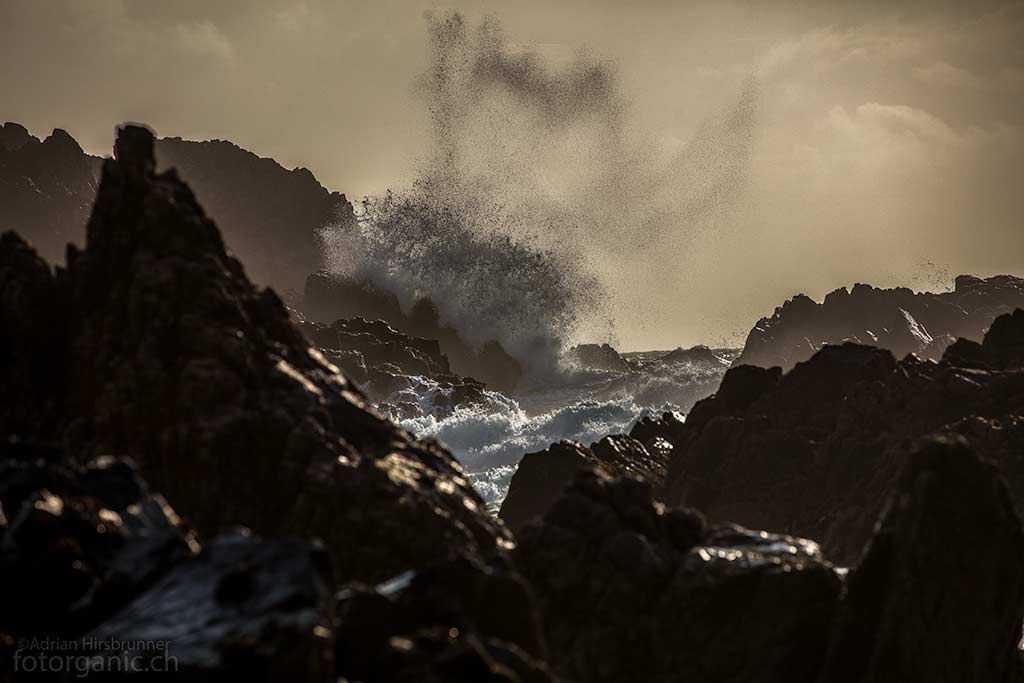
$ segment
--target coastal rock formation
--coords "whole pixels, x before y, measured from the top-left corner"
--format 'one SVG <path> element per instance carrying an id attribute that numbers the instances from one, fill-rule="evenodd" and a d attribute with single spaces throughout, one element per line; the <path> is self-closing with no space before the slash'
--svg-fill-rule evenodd
<path id="1" fill-rule="evenodd" d="M 363 318 L 371 320 L 380 319 L 409 335 L 438 340 L 441 352 L 449 359 L 451 369 L 461 376 L 473 378 L 498 391 L 509 391 L 515 388 L 522 376 L 522 369 L 518 361 L 507 354 L 499 342 L 491 340 L 476 348 L 469 344 L 454 327 L 441 322 L 437 306 L 428 298 L 418 299 L 407 314 L 403 309 L 396 295 L 344 277 L 321 271 L 309 276 L 305 283 L 303 311 L 312 321 L 327 322 L 339 319 Z"/>
<path id="2" fill-rule="evenodd" d="M 97 189 L 101 159 L 87 154 L 65 130 L 57 129 L 41 141 L 18 124 L 9 122 L 0 127 L 0 233 L 17 229 L 49 262 L 62 260 L 67 242 L 81 243 Z"/>
<path id="3" fill-rule="evenodd" d="M 472 378 L 459 376 L 451 371 L 447 357 L 441 353 L 438 341 L 409 336 L 396 330 L 383 320 L 370 321 L 360 318 L 338 320 L 330 325 L 306 321 L 296 312 L 292 312 L 300 328 L 328 360 L 338 366 L 350 380 L 356 383 L 380 410 L 394 419 L 405 419 L 429 414 L 438 417 L 449 416 L 458 406 L 485 405 L 490 401 L 484 385 Z"/>
<path id="4" fill-rule="evenodd" d="M 442 559 L 452 550 L 487 556 L 510 544 L 505 529 L 484 512 L 482 502 L 451 455 L 436 443 L 417 440 L 374 411 L 359 390 L 305 340 L 274 291 L 253 287 L 237 261 L 226 253 L 218 230 L 174 171 L 156 174 L 151 132 L 131 125 L 120 129 L 114 159 L 106 162 L 84 250 L 69 249 L 67 270 L 58 270 L 49 285 L 17 237 L 4 237 L 0 263 L 24 266 L 3 276 L 17 295 L 4 297 L 3 320 L 45 306 L 33 293 L 55 291 L 64 317 L 51 329 L 0 330 L 0 349 L 52 348 L 68 368 L 58 376 L 28 376 L 22 371 L 34 361 L 17 355 L 0 363 L 6 403 L 24 402 L 25 397 L 48 396 L 41 406 L 60 405 L 32 437 L 62 442 L 77 454 L 133 453 L 146 477 L 175 501 L 198 527 L 210 531 L 241 523 L 261 534 L 297 533 L 324 538 L 342 580 L 379 581 L 411 567 Z M 11 433 L 13 426 L 3 422 L 0 433 Z M 19 412 L 6 406 L 0 415 Z"/>
<path id="5" fill-rule="evenodd" d="M 997 461 L 1007 477 L 1015 500 L 1024 505 L 1024 464 L 1020 460 L 1024 414 L 1024 374 L 1016 359 L 1024 333 L 1020 312 L 997 319 L 983 344 L 962 340 L 950 347 L 940 363 L 922 361 L 912 356 L 899 362 L 886 350 L 852 344 L 828 346 L 784 375 L 777 369 L 740 366 L 729 370 L 717 394 L 697 404 L 684 421 L 671 414 L 638 422 L 632 436 L 644 440 L 659 436 L 674 445 L 666 485 L 668 501 L 697 508 L 713 519 L 727 519 L 758 528 L 770 528 L 818 540 L 830 558 L 845 565 L 855 563 L 873 530 L 873 526 L 915 439 L 936 431 L 966 436 L 981 455 Z"/>
<path id="6" fill-rule="evenodd" d="M 609 435 L 587 448 L 576 442 L 564 440 L 540 452 L 527 454 L 522 458 L 510 483 L 508 494 L 502 504 L 499 516 L 513 532 L 517 533 L 529 523 L 542 518 L 559 498 L 581 468 L 599 468 L 605 473 L 616 476 L 632 476 L 649 482 L 655 491 L 661 491 L 672 446 L 660 437 L 646 446 L 629 435 Z"/>
<path id="7" fill-rule="evenodd" d="M 821 681 L 832 683 L 862 683 L 890 681 L 1021 681 L 1022 672 L 1018 645 L 1024 613 L 1024 535 L 1005 483 L 995 467 L 977 458 L 963 439 L 939 439 L 928 441 L 910 457 L 862 561 L 849 577 Z"/>
<path id="8" fill-rule="evenodd" d="M 325 224 L 351 225 L 355 220 L 353 206 L 343 194 L 326 190 L 307 168 L 286 169 L 273 159 L 261 157 L 229 141 L 217 140 L 199 142 L 163 137 L 156 142 L 156 157 L 160 168 L 175 168 L 189 183 L 207 214 L 216 221 L 230 250 L 244 263 L 247 274 L 255 282 L 272 287 L 287 300 L 298 303 L 301 299 L 306 277 L 323 266 L 318 231 Z"/>
<path id="9" fill-rule="evenodd" d="M 771 317 L 761 319 L 749 333 L 743 351 L 734 363 L 766 367 L 779 366 L 786 370 L 807 359 L 826 344 L 838 344 L 849 341 L 889 349 L 898 359 L 912 352 L 924 358 L 939 360 L 945 348 L 957 338 L 979 341 L 995 318 L 1024 305 L 1024 279 L 1008 276 L 1000 276 L 984 279 L 964 275 L 956 278 L 954 291 L 938 293 L 916 293 L 907 288 L 881 289 L 858 283 L 851 289 L 840 288 L 827 295 L 820 305 L 805 295 L 798 295 L 777 309 Z"/>
<path id="10" fill-rule="evenodd" d="M 567 359 L 583 368 L 621 372 L 628 372 L 632 367 L 610 344 L 582 344 L 572 347 L 566 355 Z"/>
<path id="11" fill-rule="evenodd" d="M 627 680 L 666 682 L 703 681 L 814 682 L 822 662 L 842 583 L 813 542 L 726 525 L 706 526 L 701 515 L 686 509 L 668 509 L 652 501 L 650 484 L 630 478 L 611 478 L 599 469 L 583 470 L 539 524 L 521 531 L 516 557 L 535 589 L 545 625 L 551 664 L 563 678 L 596 683 Z"/>
<path id="12" fill-rule="evenodd" d="M 290 301 L 300 301 L 306 275 L 322 267 L 318 231 L 325 223 L 348 224 L 355 220 L 353 208 L 343 194 L 326 190 L 305 167 L 288 171 L 272 159 L 260 157 L 227 141 L 187 141 L 176 137 L 156 140 L 156 158 L 161 168 L 175 167 L 188 182 L 207 214 L 216 221 L 231 252 L 245 263 L 247 274 L 257 283 L 273 287 Z M 42 142 L 17 123 L 0 125 L 0 232 L 17 231 L 49 262 L 61 263 L 67 244 L 84 245 L 85 229 L 99 184 L 103 159 L 87 154 L 67 132 L 57 128 Z"/>
<path id="13" fill-rule="evenodd" d="M 348 680 L 383 683 L 398 680 L 494 680 L 547 681 L 552 679 L 543 662 L 546 655 L 539 618 L 532 595 L 524 579 L 502 560 L 486 564 L 474 558 L 460 556 L 438 564 L 405 573 L 377 586 L 349 585 L 338 593 L 336 648 L 337 672 Z M 519 679 L 507 676 L 511 670 Z"/>
<path id="14" fill-rule="evenodd" d="M 302 680 L 334 681 L 330 564 L 321 548 L 299 540 L 259 541 L 242 528 L 201 546 L 196 532 L 184 523 L 161 495 L 150 492 L 130 461 L 106 456 L 82 465 L 66 461 L 61 450 L 10 440 L 0 446 L 0 503 L 8 522 L 0 527 L 0 675 L 24 675 L 17 663 L 55 656 L 54 646 L 32 644 L 54 639 L 79 643 L 58 660 L 79 677 L 89 672 L 87 655 L 96 656 L 94 673 L 124 672 L 127 661 L 138 671 L 173 671 L 205 681 L 204 676 L 271 672 L 303 676 Z M 136 648 L 109 650 L 89 644 L 98 642 L 161 643 L 159 649 Z M 106 663 L 116 657 L 117 669 Z"/>

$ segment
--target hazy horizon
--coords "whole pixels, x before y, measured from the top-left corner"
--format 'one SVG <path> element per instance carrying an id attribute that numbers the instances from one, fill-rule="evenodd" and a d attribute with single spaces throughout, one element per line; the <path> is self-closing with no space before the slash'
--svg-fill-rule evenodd
<path id="1" fill-rule="evenodd" d="M 950 287 L 955 275 L 1024 272 L 1024 199 L 1017 189 L 1024 148 L 1024 3 L 826 3 L 804 8 L 790 2 L 695 4 L 647 3 L 470 3 L 386 2 L 373 5 L 284 0 L 260 3 L 7 2 L 0 9 L 0 85 L 6 93 L 0 119 L 20 122 L 41 138 L 57 127 L 66 129 L 91 153 L 108 154 L 117 122 L 144 121 L 161 136 L 228 140 L 288 167 L 307 166 L 324 186 L 353 198 L 412 185 L 437 149 L 436 117 L 422 84 L 432 55 L 427 19 L 460 10 L 473 31 L 487 15 L 500 22 L 500 51 L 514 66 L 516 55 L 530 55 L 530 76 L 548 90 L 513 90 L 519 74 L 502 73 L 497 86 L 516 95 L 511 107 L 493 93 L 457 104 L 474 108 L 458 143 L 475 155 L 466 166 L 493 190 L 539 222 L 524 228 L 524 235 L 566 250 L 567 235 L 610 292 L 603 310 L 614 321 L 613 339 L 626 350 L 740 343 L 751 325 L 797 292 L 819 299 L 834 288 L 864 281 L 877 286 Z M 587 85 L 566 115 L 563 105 L 582 65 L 602 73 L 600 94 Z M 555 217 L 567 217 L 557 232 L 535 234 Z"/>

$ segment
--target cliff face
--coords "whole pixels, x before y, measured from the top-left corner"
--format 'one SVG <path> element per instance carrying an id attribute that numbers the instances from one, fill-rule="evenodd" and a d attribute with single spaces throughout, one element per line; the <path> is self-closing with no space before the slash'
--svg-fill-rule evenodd
<path id="1" fill-rule="evenodd" d="M 101 159 L 85 154 L 76 141 L 65 131 L 58 129 L 42 141 L 30 135 L 25 128 L 15 123 L 5 123 L 0 128 L 0 232 L 15 230 L 27 238 L 46 260 L 62 261 L 67 242 L 81 243 L 97 188 Z"/>
<path id="2" fill-rule="evenodd" d="M 847 341 L 889 349 L 898 359 L 911 352 L 938 361 L 947 346 L 959 337 L 979 342 L 994 319 L 1024 305 L 1024 279 L 1011 276 L 1000 276 L 984 279 L 964 275 L 957 278 L 954 291 L 939 293 L 916 293 L 907 288 L 882 289 L 858 283 L 850 290 L 840 288 L 829 294 L 820 304 L 803 295 L 798 295 L 777 309 L 771 317 L 761 319 L 749 333 L 743 351 L 733 365 L 779 366 L 786 370 L 809 358 L 826 344 L 839 344 Z"/>
<path id="3" fill-rule="evenodd" d="M 156 156 L 159 167 L 179 169 L 210 216 L 219 223 L 227 248 L 245 263 L 247 274 L 257 283 L 274 287 L 289 301 L 300 297 L 306 276 L 321 267 L 316 231 L 328 221 L 343 223 L 354 220 L 353 208 L 343 194 L 327 191 L 306 168 L 287 170 L 272 159 L 262 158 L 230 142 L 220 140 L 199 142 L 167 137 L 156 141 Z M 59 128 L 41 142 L 16 122 L 0 126 L 0 230 L 17 230 L 47 261 L 62 262 L 67 242 L 82 246 L 86 224 L 97 190 L 102 159 L 85 153 L 72 137 Z"/>
<path id="4" fill-rule="evenodd" d="M 355 221 L 353 208 L 344 195 L 324 188 L 307 168 L 286 169 L 272 159 L 260 157 L 228 141 L 217 140 L 202 142 L 187 141 L 179 138 L 164 138 L 157 141 L 156 153 L 159 166 L 177 168 L 194 189 L 198 200 L 221 227 L 226 243 L 233 253 L 243 260 L 248 275 L 256 282 L 272 286 L 290 301 L 298 301 L 308 275 L 322 267 L 317 232 L 328 221 Z"/>
<path id="5" fill-rule="evenodd" d="M 376 581 L 424 562 L 444 559 L 452 549 L 491 554 L 506 542 L 506 531 L 489 517 L 452 456 L 440 445 L 415 439 L 373 410 L 359 390 L 304 339 L 274 291 L 253 286 L 238 261 L 226 253 L 218 230 L 174 171 L 155 173 L 152 135 L 143 128 L 125 127 L 118 136 L 115 161 L 107 159 L 83 250 L 69 249 L 67 268 L 54 273 L 14 234 L 0 239 L 0 281 L 5 284 L 0 304 L 0 330 L 0 384 L 6 388 L 0 415 L 0 434 L 20 434 L 65 445 L 83 456 L 114 452 L 135 454 L 143 474 L 186 509 L 191 519 L 205 530 L 246 523 L 262 534 L 301 533 L 321 536 L 332 550 L 339 577 Z M 52 324 L 21 325 L 49 311 Z M 62 367 L 60 372 L 47 371 L 48 360 Z"/>

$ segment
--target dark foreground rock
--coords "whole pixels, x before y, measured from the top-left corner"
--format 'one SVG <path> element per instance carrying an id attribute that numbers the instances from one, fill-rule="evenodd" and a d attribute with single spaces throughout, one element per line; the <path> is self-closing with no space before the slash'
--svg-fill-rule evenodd
<path id="1" fill-rule="evenodd" d="M 670 509 L 652 501 L 650 485 L 636 479 L 610 477 L 599 469 L 582 470 L 541 522 L 523 529 L 515 556 L 538 597 L 552 665 L 565 679 L 590 681 L 753 682 L 876 683 L 895 681 L 1021 681 L 1019 644 L 1024 613 L 1024 533 L 1002 477 L 994 465 L 981 461 L 962 438 L 932 437 L 915 447 L 898 479 L 865 554 L 845 581 L 812 541 L 726 524 L 707 525 L 699 514 L 687 509 Z"/>
<path id="2" fill-rule="evenodd" d="M 826 344 L 856 343 L 876 346 L 890 350 L 897 358 L 913 352 L 924 358 L 939 360 L 947 346 L 958 338 L 980 341 L 991 323 L 999 316 L 1024 306 L 1024 279 L 1006 275 L 983 279 L 964 275 L 956 278 L 954 291 L 938 293 L 916 293 L 907 288 L 881 289 L 858 283 L 851 289 L 840 288 L 826 296 L 821 304 L 801 294 L 788 301 L 770 317 L 761 319 L 749 333 L 743 351 L 734 363 L 788 369 L 809 358 Z"/>
<path id="3" fill-rule="evenodd" d="M 980 454 L 996 461 L 1007 477 L 1017 506 L 1024 504 L 1024 375 L 1013 359 L 1023 334 L 1019 313 L 998 318 L 984 344 L 962 340 L 950 347 L 940 364 L 909 357 L 899 362 L 886 350 L 850 344 L 825 348 L 787 374 L 743 365 L 729 370 L 717 395 L 698 403 L 683 422 L 672 415 L 639 421 L 632 435 L 645 440 L 659 435 L 674 445 L 666 486 L 668 502 L 696 507 L 713 519 L 727 519 L 758 528 L 770 528 L 819 540 L 830 558 L 847 565 L 856 563 L 915 440 L 935 431 L 964 435 Z"/>
<path id="4" fill-rule="evenodd" d="M 706 527 L 703 518 L 690 510 L 668 509 L 652 501 L 649 483 L 627 478 L 614 479 L 599 470 L 584 470 L 547 514 L 542 525 L 528 526 L 521 534 L 516 556 L 535 589 L 545 624 L 551 663 L 564 678 L 591 682 L 637 680 L 657 682 L 716 681 L 815 681 L 828 643 L 830 626 L 839 600 L 841 580 L 813 542 L 725 525 Z"/>
<path id="5" fill-rule="evenodd" d="M 450 454 L 436 443 L 418 441 L 373 410 L 359 390 L 305 340 L 272 290 L 253 287 L 238 261 L 226 254 L 218 230 L 174 171 L 155 174 L 152 134 L 141 127 L 121 128 L 113 159 L 106 162 L 84 250 L 69 249 L 67 268 L 45 278 L 17 237 L 3 237 L 0 265 L 13 264 L 5 278 L 2 319 L 24 317 L 26 311 L 45 310 L 52 291 L 64 316 L 53 328 L 0 329 L 0 348 L 13 353 L 0 363 L 5 392 L 2 415 L 17 414 L 17 424 L 0 423 L 0 434 L 35 423 L 31 436 L 65 443 L 75 454 L 133 453 L 150 482 L 170 496 L 198 527 L 209 530 L 245 523 L 261 534 L 299 533 L 324 538 L 341 578 L 376 581 L 422 563 L 441 560 L 453 549 L 486 556 L 508 544 L 506 531 L 483 511 L 483 504 Z M 54 357 L 67 367 L 59 376 L 24 374 L 39 359 L 31 349 L 55 348 Z M 60 406 L 34 415 L 19 415 L 18 406 Z"/>
<path id="6" fill-rule="evenodd" d="M 368 683 L 398 681 L 549 681 L 553 679 L 544 662 L 545 650 L 538 613 L 526 581 L 502 560 L 485 565 L 472 557 L 457 557 L 449 561 L 406 573 L 378 586 L 349 585 L 338 594 L 337 666 L 339 674 L 349 680 Z"/>
<path id="7" fill-rule="evenodd" d="M 656 437 L 646 446 L 628 435 L 609 435 L 587 448 L 576 442 L 564 440 L 542 451 L 525 455 L 521 460 L 511 480 L 508 493 L 502 504 L 499 516 L 515 534 L 529 523 L 543 517 L 581 469 L 596 467 L 613 476 L 632 476 L 649 482 L 655 491 L 660 492 L 663 485 L 671 448 L 667 441 Z"/>
<path id="8" fill-rule="evenodd" d="M 821 682 L 860 683 L 891 681 L 919 681 L 950 682 L 1023 680 L 1018 646 L 1024 610 L 1024 535 L 1003 479 L 993 465 L 977 459 L 963 439 L 930 441 L 911 456 L 864 558 L 850 575 Z"/>
<path id="9" fill-rule="evenodd" d="M 0 598 L 4 607 L 0 616 L 0 675 L 14 675 L 11 681 L 40 670 L 40 659 L 61 663 L 69 680 L 83 676 L 117 678 L 116 673 L 177 672 L 183 680 L 210 680 L 223 675 L 246 675 L 262 681 L 295 674 L 300 680 L 333 680 L 331 569 L 324 550 L 301 540 L 260 541 L 241 529 L 201 546 L 196 534 L 159 494 L 151 493 L 129 460 L 104 457 L 84 465 L 66 462 L 59 450 L 11 441 L 0 448 L 0 501 L 9 523 L 0 529 Z M 59 643 L 77 643 L 72 650 Z M 111 642 L 129 644 L 111 649 Z"/>

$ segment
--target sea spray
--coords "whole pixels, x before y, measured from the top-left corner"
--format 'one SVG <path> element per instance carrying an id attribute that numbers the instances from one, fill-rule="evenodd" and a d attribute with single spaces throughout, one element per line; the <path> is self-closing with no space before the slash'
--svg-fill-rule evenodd
<path id="1" fill-rule="evenodd" d="M 650 136 L 632 130 L 628 102 L 613 66 L 584 54 L 558 65 L 537 53 L 508 43 L 497 20 L 487 18 L 474 30 L 457 14 L 429 15 L 430 52 L 428 65 L 417 83 L 431 121 L 431 138 L 416 177 L 409 186 L 364 202 L 358 226 L 328 226 L 323 232 L 327 261 L 333 271 L 395 293 L 407 304 L 420 295 L 434 300 L 443 319 L 475 343 L 496 337 L 531 370 L 548 369 L 559 349 L 576 340 L 601 341 L 636 337 L 652 325 L 675 327 L 685 322 L 693 269 L 689 268 L 701 231 L 720 227 L 742 201 L 756 115 L 757 86 L 752 79 L 733 103 L 702 126 L 689 142 L 666 156 Z"/>

